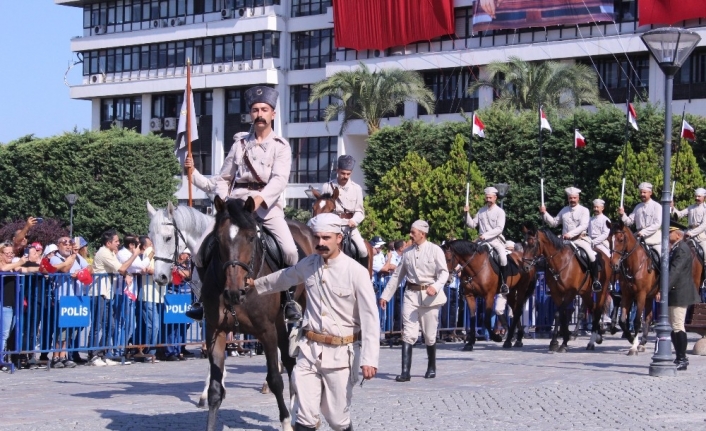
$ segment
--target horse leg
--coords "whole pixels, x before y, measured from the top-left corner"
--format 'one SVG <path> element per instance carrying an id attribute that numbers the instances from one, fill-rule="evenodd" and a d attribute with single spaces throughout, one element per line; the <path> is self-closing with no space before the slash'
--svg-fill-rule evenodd
<path id="1" fill-rule="evenodd" d="M 568 307 L 568 303 L 564 303 L 561 308 L 560 313 L 560 318 L 561 332 L 563 341 L 561 345 L 557 350 L 557 353 L 566 353 L 568 350 L 568 342 L 571 337 L 571 332 L 569 329 L 568 321 L 569 321 Z"/>
<path id="2" fill-rule="evenodd" d="M 282 377 L 279 366 L 278 343 L 276 330 L 271 330 L 261 333 L 258 337 L 263 346 L 266 359 L 267 371 L 266 381 L 270 389 L 275 396 L 279 412 L 279 418 L 283 431 L 292 431 L 290 414 L 284 399 L 283 394 L 284 386 Z M 289 355 L 283 353 L 283 360 Z"/>
<path id="3" fill-rule="evenodd" d="M 490 293 L 486 295 L 485 302 L 484 326 L 488 333 L 491 340 L 495 342 L 502 342 L 503 340 L 502 335 L 494 333 L 492 326 L 492 316 L 494 312 L 494 294 Z M 500 319 L 500 315 L 496 315 L 496 319 Z"/>
<path id="4" fill-rule="evenodd" d="M 619 324 L 623 332 L 622 338 L 627 339 L 630 344 L 633 344 L 634 338 L 629 328 L 628 318 L 633 304 L 633 300 L 632 296 L 628 293 L 624 291 L 623 295 L 621 307 L 621 314 Z"/>
<path id="5" fill-rule="evenodd" d="M 477 307 L 475 297 L 471 296 L 466 296 L 466 299 L 470 315 L 470 327 L 467 332 L 466 337 L 466 343 L 462 350 L 465 351 L 473 351 L 474 345 L 476 341 L 476 317 Z"/>
<path id="6" fill-rule="evenodd" d="M 217 419 L 217 414 L 223 399 L 225 398 L 225 388 L 223 384 L 224 378 L 225 347 L 226 343 L 226 334 L 222 331 L 211 328 L 207 327 L 206 331 L 210 369 L 210 379 L 208 391 L 208 403 L 209 409 L 207 427 L 207 431 L 215 431 Z"/>
<path id="7" fill-rule="evenodd" d="M 554 326 L 552 332 L 552 336 L 549 347 L 549 351 L 556 352 L 559 347 L 558 338 L 559 322 L 559 318 L 560 312 L 555 310 L 554 317 Z"/>
<path id="8" fill-rule="evenodd" d="M 631 346 L 628 352 L 628 356 L 638 355 L 638 346 L 640 342 L 639 334 L 642 327 L 643 319 L 643 315 L 645 304 L 645 294 L 641 292 L 636 296 L 636 312 L 635 317 L 633 321 L 634 330 L 635 334 L 632 340 Z"/>
<path id="9" fill-rule="evenodd" d="M 592 314 L 592 334 L 586 349 L 589 350 L 595 350 L 595 344 L 602 344 L 602 336 L 603 330 L 600 323 L 601 316 L 603 315 L 604 305 L 606 297 L 603 291 L 596 294 L 598 298 L 598 302 L 594 304 L 591 300 L 592 306 L 592 310 L 590 310 Z"/>
<path id="10" fill-rule="evenodd" d="M 642 337 L 638 346 L 637 345 L 638 352 L 645 352 L 645 347 L 648 339 L 648 335 L 650 324 L 653 318 L 653 305 L 651 300 L 647 300 L 645 307 L 645 317 L 643 321 L 642 333 Z"/>
<path id="11" fill-rule="evenodd" d="M 613 308 L 611 314 L 611 324 L 610 331 L 611 335 L 615 335 L 617 332 L 618 318 L 618 314 L 621 308 L 621 296 L 612 296 L 613 304 Z"/>
<path id="12" fill-rule="evenodd" d="M 512 306 L 513 315 L 512 318 L 512 323 L 508 329 L 506 340 L 503 346 L 505 348 L 509 348 L 512 344 L 512 339 L 516 331 L 517 333 L 517 339 L 513 347 L 523 347 L 522 338 L 524 335 L 524 331 L 521 324 L 522 316 L 522 309 L 524 305 L 524 296 L 519 294 Z"/>

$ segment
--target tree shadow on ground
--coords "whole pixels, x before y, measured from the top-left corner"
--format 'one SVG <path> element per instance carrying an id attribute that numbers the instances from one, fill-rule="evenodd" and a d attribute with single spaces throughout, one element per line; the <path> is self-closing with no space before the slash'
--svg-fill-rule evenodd
<path id="1" fill-rule="evenodd" d="M 159 429 L 170 429 L 193 430 L 206 428 L 208 411 L 204 410 L 181 413 L 141 414 L 110 410 L 97 410 L 101 417 L 111 421 L 105 428 L 109 430 L 123 431 Z M 233 409 L 221 408 L 218 414 L 218 423 L 216 427 L 216 431 L 231 430 L 258 430 L 275 431 L 279 428 L 268 425 L 277 419 L 257 413 L 240 411 Z"/>

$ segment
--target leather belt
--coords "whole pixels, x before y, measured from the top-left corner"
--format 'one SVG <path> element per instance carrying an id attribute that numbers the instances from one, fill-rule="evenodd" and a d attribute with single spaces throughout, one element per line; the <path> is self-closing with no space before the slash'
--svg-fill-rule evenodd
<path id="1" fill-rule="evenodd" d="M 332 335 L 320 334 L 310 330 L 306 330 L 304 334 L 308 340 L 324 344 L 337 346 L 350 344 L 361 339 L 360 332 L 347 336 L 341 337 Z"/>
<path id="2" fill-rule="evenodd" d="M 407 281 L 406 288 L 406 289 L 414 291 L 421 291 L 426 290 L 428 286 L 414 283 L 408 282 Z"/>
<path id="3" fill-rule="evenodd" d="M 343 212 L 339 214 L 339 217 L 342 219 L 352 219 L 354 215 L 354 213 L 348 212 Z"/>
<path id="4" fill-rule="evenodd" d="M 249 182 L 245 183 L 235 183 L 232 188 L 245 188 L 249 190 L 261 191 L 261 190 L 265 188 L 267 184 L 263 183 L 255 182 Z"/>

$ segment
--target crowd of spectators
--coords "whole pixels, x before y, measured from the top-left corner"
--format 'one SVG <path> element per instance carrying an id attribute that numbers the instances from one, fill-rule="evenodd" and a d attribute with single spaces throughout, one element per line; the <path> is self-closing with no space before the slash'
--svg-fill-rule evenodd
<path id="1" fill-rule="evenodd" d="M 175 284 L 161 286 L 151 280 L 154 270 L 154 252 L 150 238 L 127 233 L 122 236 L 122 246 L 119 233 L 113 229 L 104 232 L 99 241 L 100 246 L 93 257 L 89 257 L 89 242 L 81 236 L 71 237 L 62 234 L 50 243 L 28 242 L 31 230 L 41 219 L 30 217 L 22 228 L 15 231 L 12 239 L 0 243 L 0 303 L 2 307 L 2 352 L 22 352 L 0 357 L 3 371 L 7 371 L 10 361 L 24 368 L 34 369 L 48 366 L 52 368 L 73 368 L 80 364 L 103 366 L 132 363 L 135 359 L 177 361 L 194 355 L 185 348 L 189 324 L 165 324 L 163 320 L 165 294 L 192 294 L 188 284 L 191 274 L 191 252 L 187 249 L 179 255 L 174 274 Z M 58 326 L 58 306 L 61 298 L 69 296 L 89 298 L 90 322 L 88 327 L 67 328 Z"/>

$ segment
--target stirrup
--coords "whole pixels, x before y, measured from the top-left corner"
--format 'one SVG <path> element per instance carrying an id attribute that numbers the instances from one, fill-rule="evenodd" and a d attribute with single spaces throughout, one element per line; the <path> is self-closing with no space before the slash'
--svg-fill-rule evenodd
<path id="1" fill-rule="evenodd" d="M 289 323 L 293 323 L 298 322 L 302 320 L 302 308 L 295 300 L 290 300 L 285 303 L 284 309 L 284 316 L 285 320 Z"/>
<path id="2" fill-rule="evenodd" d="M 503 282 L 500 287 L 499 292 L 501 294 L 509 294 L 509 288 L 507 284 Z"/>
<path id="3" fill-rule="evenodd" d="M 596 292 L 600 292 L 602 290 L 602 286 L 600 282 L 598 281 L 594 281 L 592 284 L 592 291 L 598 293 Z"/>

